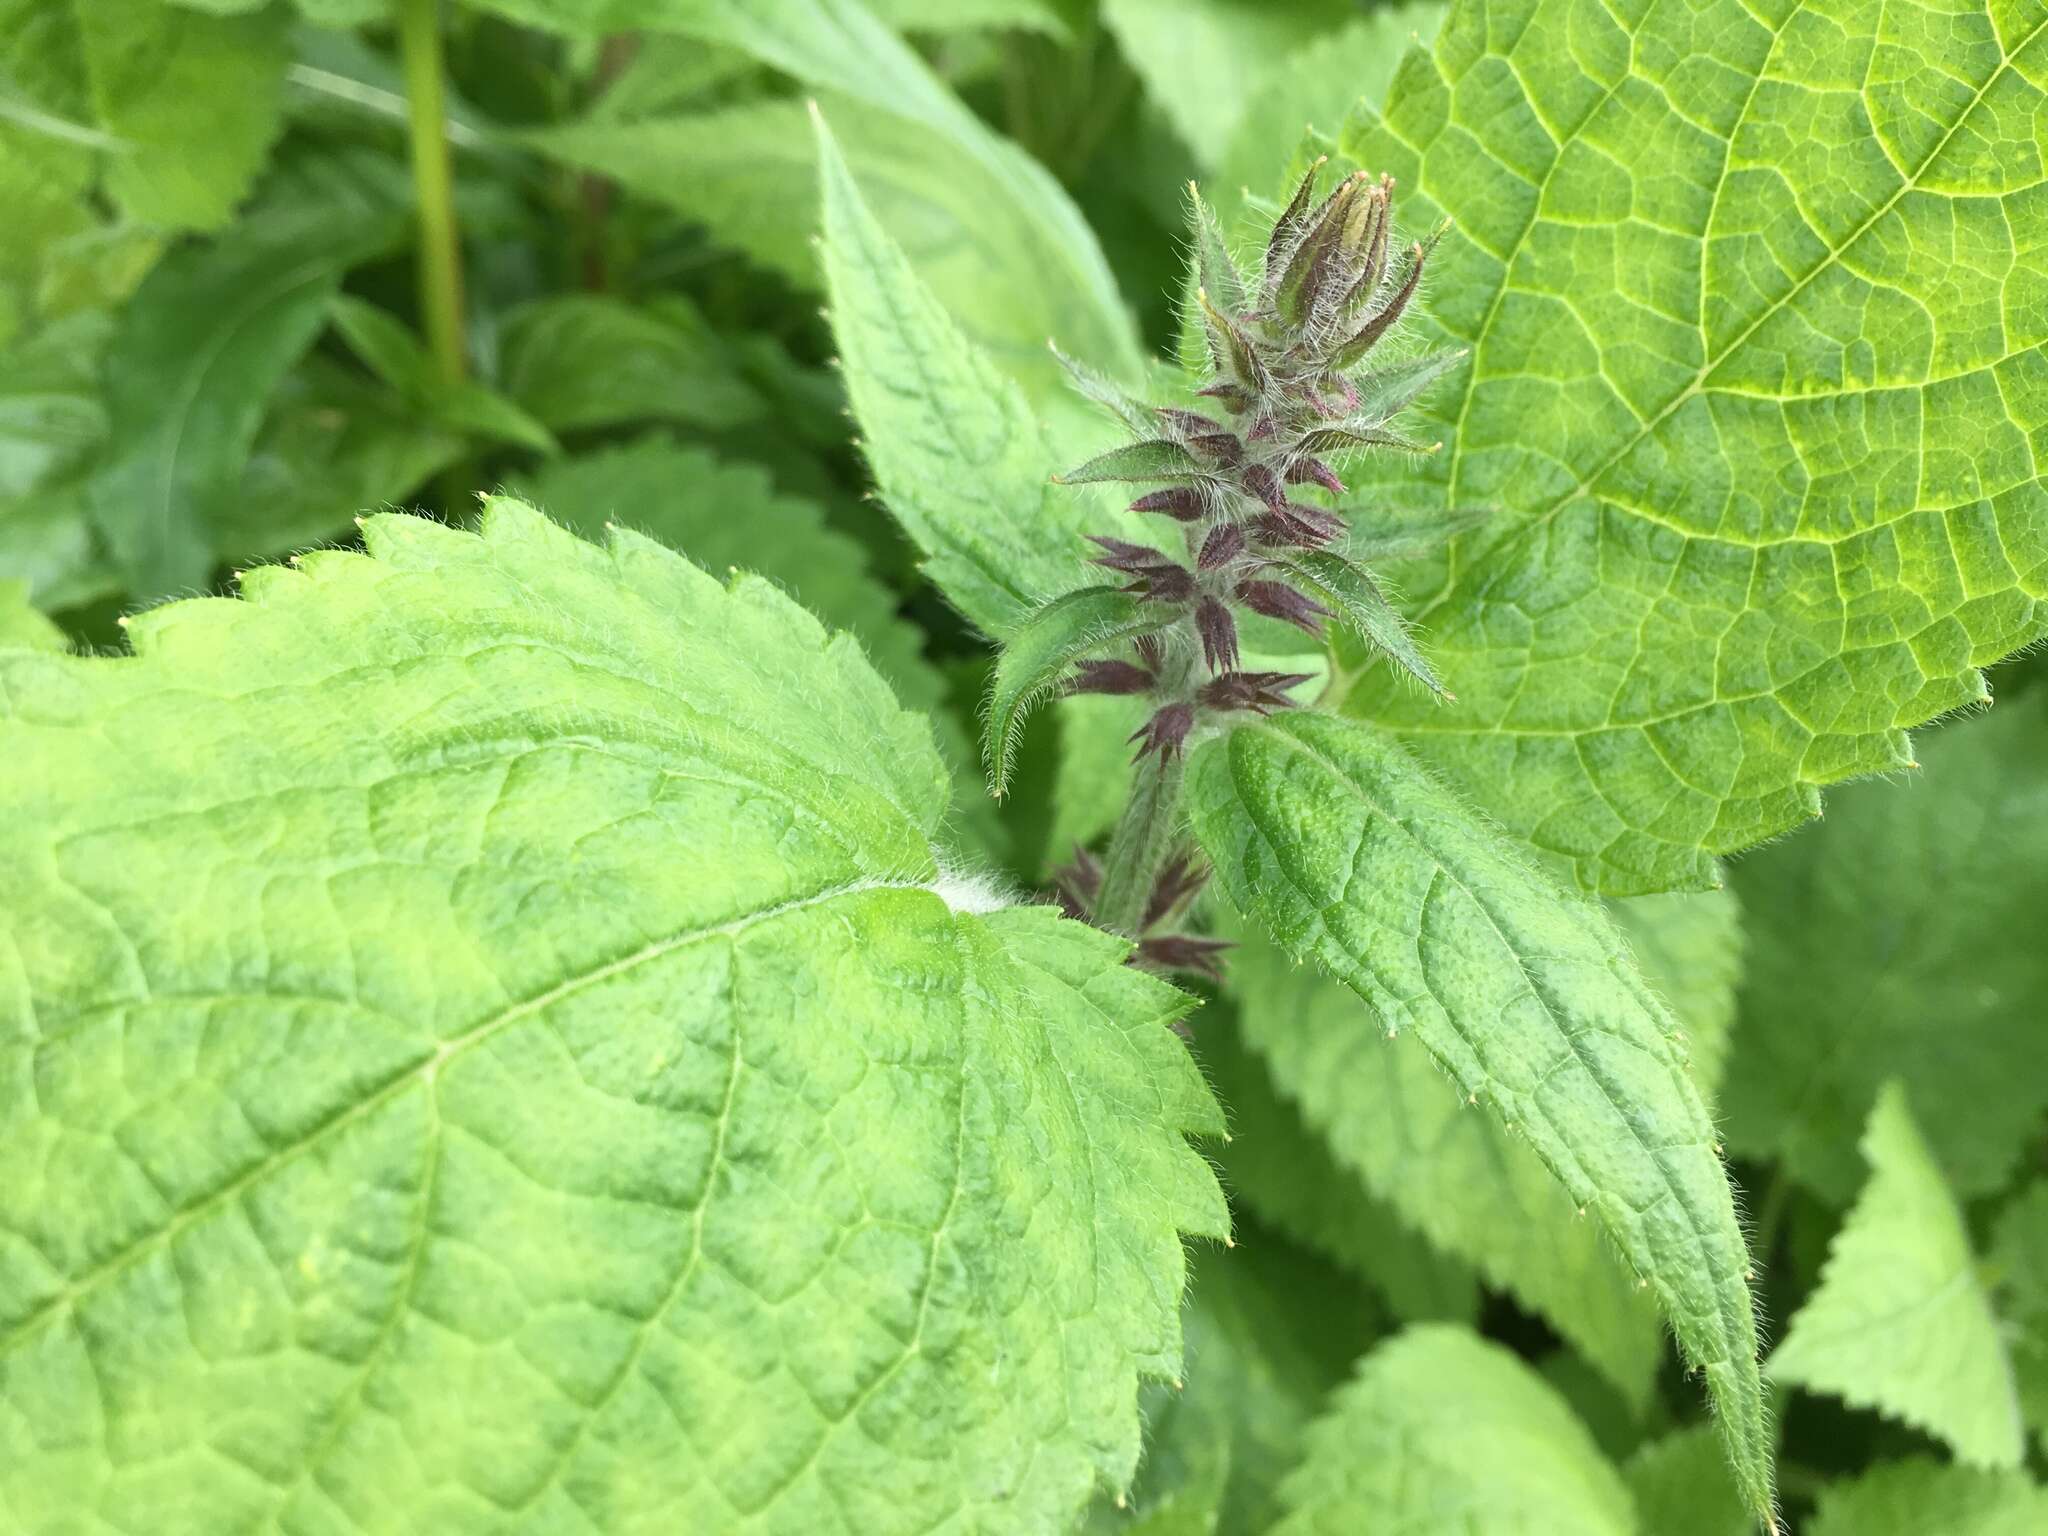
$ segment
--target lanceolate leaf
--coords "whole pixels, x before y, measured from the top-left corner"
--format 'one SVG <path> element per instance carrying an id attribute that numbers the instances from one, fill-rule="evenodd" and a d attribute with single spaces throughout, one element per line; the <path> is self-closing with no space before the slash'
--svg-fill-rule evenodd
<path id="1" fill-rule="evenodd" d="M 985 752 L 991 793 L 999 797 L 1004 793 L 1024 716 L 1065 677 L 1078 660 L 1118 648 L 1120 642 L 1164 627 L 1178 616 L 1174 611 L 1107 586 L 1081 589 L 1064 594 L 1032 612 L 1009 636 L 998 659 L 987 707 Z"/>
<path id="2" fill-rule="evenodd" d="M 1337 1394 L 1328 1413 L 1309 1430 L 1304 1463 L 1282 1484 L 1281 1497 L 1291 1515 L 1274 1529 L 1274 1536 L 1355 1536 L 1359 1533 L 1499 1533 L 1503 1536 L 1636 1536 L 1634 1512 L 1628 1489 L 1557 1392 L 1506 1349 L 1456 1327 L 1430 1324 L 1409 1329 L 1368 1356 L 1356 1379 Z"/>
<path id="3" fill-rule="evenodd" d="M 1498 507 L 1501 514 L 1405 587 L 1461 708 L 1448 718 L 1378 674 L 1364 677 L 1346 708 L 1396 728 L 1507 825 L 1570 863 L 1582 884 L 1617 893 L 1712 885 L 1715 856 L 1755 844 L 1816 814 L 1821 785 L 1906 764 L 1906 729 L 1984 695 L 1977 670 L 2048 628 L 2048 490 L 2039 478 L 2038 430 L 2048 415 L 2048 299 L 2036 124 L 2048 85 L 2048 24 L 2037 11 L 1959 0 L 1932 7 L 1761 8 L 1742 0 L 1662 0 L 1617 10 L 1599 0 L 1459 0 L 1430 52 L 1410 51 L 1379 114 L 1364 110 L 1344 136 L 1345 159 L 1398 178 L 1411 227 L 1456 218 L 1431 267 L 1428 300 L 1438 327 L 1474 357 L 1427 405 L 1448 448 L 1436 460 L 1360 464 L 1353 475 L 1403 505 L 1427 485 L 1441 507 Z"/>
<path id="4" fill-rule="evenodd" d="M 1278 556 L 1276 563 L 1378 652 L 1394 662 L 1435 694 L 1450 697 L 1428 660 L 1424 657 L 1400 614 L 1390 604 L 1369 571 L 1333 551 L 1309 549 Z"/>
<path id="5" fill-rule="evenodd" d="M 1247 1039 L 1271 1070 L 1273 1086 L 1299 1109 L 1301 1119 L 1327 1144 L 1328 1177 L 1351 1187 L 1349 1192 L 1302 1192 L 1295 1202 L 1316 1201 L 1341 1214 L 1354 1203 L 1384 1206 L 1433 1246 L 1470 1264 L 1491 1285 L 1543 1320 L 1600 1372 L 1634 1410 L 1649 1403 L 1663 1350 L 1655 1303 L 1617 1259 L 1612 1243 L 1525 1142 L 1505 1131 L 1449 1080 L 1410 1031 L 1388 1040 L 1365 1016 L 1354 993 L 1315 966 L 1292 963 L 1271 941 L 1246 933 L 1227 972 Z M 1234 1119 L 1236 1136 L 1221 1158 L 1228 1178 L 1274 1154 L 1260 1145 L 1259 1126 L 1240 1122 L 1246 1096 L 1241 1073 L 1221 1070 L 1213 1078 Z M 1351 1231 L 1323 1238 L 1324 1243 L 1401 1247 L 1400 1230 L 1354 1218 Z M 1261 1212 L 1264 1181 L 1244 1185 Z M 1395 1300 L 1402 1316 L 1422 1315 Z M 1205 1051 L 1204 1061 L 1230 1063 Z M 1204 1043 L 1214 1030 L 1204 1018 Z"/>
<path id="6" fill-rule="evenodd" d="M 1979 1465 L 2018 1468 L 2025 1443 L 2013 1375 L 1958 1207 L 1915 1124 L 1898 1083 L 1880 1092 L 1862 1146 L 1872 1177 L 1835 1239 L 1818 1289 L 1796 1315 L 1769 1363 L 1773 1379 L 1836 1395 L 1904 1420 L 1948 1443 L 1960 1459 Z"/>
<path id="7" fill-rule="evenodd" d="M 1383 735 L 1359 723 L 1303 712 L 1239 728 L 1198 748 L 1188 769 L 1189 814 L 1227 895 L 1298 957 L 1314 958 L 1366 1000 L 1383 1030 L 1412 1029 L 1465 1093 L 1486 1105 L 1535 1148 L 1575 1200 L 1589 1208 L 1662 1303 L 1687 1357 L 1705 1373 L 1747 1504 L 1760 1520 L 1771 1513 L 1771 1450 L 1758 1371 L 1747 1256 L 1706 1109 L 1686 1073 L 1675 1021 L 1636 971 L 1619 937 L 1598 907 L 1570 898 Z"/>
<path id="8" fill-rule="evenodd" d="M 244 578 L 245 600 L 174 603 L 135 619 L 133 659 L 0 653 L 0 1127 L 0 1505 L 23 1531 L 97 1520 L 187 1536 L 272 1527 L 475 1533 L 531 1528 L 734 1532 L 1064 1530 L 1097 1481 L 1124 1486 L 1137 1456 L 1136 1376 L 1179 1374 L 1180 1230 L 1222 1233 L 1219 1192 L 1180 1132 L 1221 1123 L 1171 1024 L 1186 999 L 1122 964 L 1126 946 L 1039 908 L 1005 909 L 933 857 L 946 782 L 923 722 L 901 712 L 860 654 L 759 578 L 723 583 L 634 534 L 597 548 L 502 500 L 476 536 L 404 516 L 370 520 L 367 554 L 321 553 Z"/>
<path id="9" fill-rule="evenodd" d="M 1058 461 L 1019 389 L 966 340 L 870 212 L 821 118 L 818 125 L 824 205 L 823 261 L 847 388 L 877 483 L 892 513 L 927 557 L 926 570 L 939 589 L 987 634 L 1003 637 L 1038 603 L 1086 581 L 1084 532 L 1126 533 L 1134 540 L 1149 536 L 1138 514 L 1107 514 L 1082 491 L 1054 487 L 1047 477 Z"/>

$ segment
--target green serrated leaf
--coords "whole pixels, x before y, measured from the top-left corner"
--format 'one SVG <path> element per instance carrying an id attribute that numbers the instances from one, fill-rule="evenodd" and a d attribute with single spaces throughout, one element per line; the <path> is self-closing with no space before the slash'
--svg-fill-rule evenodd
<path id="1" fill-rule="evenodd" d="M 1329 608 L 1339 622 L 1350 628 L 1371 647 L 1438 695 L 1451 698 L 1398 612 L 1392 606 L 1368 570 L 1335 551 L 1310 549 L 1275 555 L 1274 564 Z"/>
<path id="2" fill-rule="evenodd" d="M 537 300 L 509 312 L 503 320 L 499 382 L 506 393 L 553 431 L 564 432 L 663 420 L 717 431 L 761 419 L 768 405 L 727 356 L 713 333 L 688 302 L 675 294 L 641 306 L 599 294 L 563 294 Z"/>
<path id="3" fill-rule="evenodd" d="M 1859 1478 L 1836 1483 L 1823 1490 L 1810 1536 L 2018 1536 L 2034 1536 L 2048 1524 L 2048 1492 L 2022 1474 L 1985 1472 L 1915 1459 L 1881 1465 Z"/>
<path id="4" fill-rule="evenodd" d="M 1222 1234 L 1220 1193 L 1181 1131 L 1220 1132 L 1220 1119 L 1171 1025 L 1187 999 L 1121 963 L 1127 946 L 1038 907 L 1001 909 L 934 858 L 946 782 L 924 722 L 902 712 L 861 656 L 759 578 L 722 585 L 655 543 L 623 532 L 598 549 L 501 498 L 476 536 L 405 516 L 371 520 L 364 555 L 331 552 L 247 575 L 243 600 L 172 603 L 133 620 L 134 659 L 0 656 L 0 906 L 8 935 L 0 1031 L 0 1504 L 25 1531 L 96 1518 L 182 1536 L 338 1519 L 365 1531 L 497 1532 L 516 1508 L 529 1523 L 623 1531 L 692 1523 L 724 1531 L 1064 1530 L 1097 1481 L 1123 1486 L 1137 1458 L 1136 1376 L 1178 1374 L 1182 1231 Z"/>
<path id="5" fill-rule="evenodd" d="M 1772 1379 L 1837 1396 L 1912 1424 L 1948 1444 L 1965 1463 L 2016 1469 L 2024 1453 L 2023 1429 L 2010 1362 L 1975 1262 L 1961 1212 L 1914 1121 L 1899 1083 L 1881 1089 L 1861 1145 L 1872 1176 L 1833 1242 L 1819 1287 L 1801 1308 L 1768 1363 Z"/>
<path id="6" fill-rule="evenodd" d="M 975 743 L 945 706 L 948 683 L 925 656 L 922 633 L 897 612 L 897 597 L 875 576 L 860 542 L 828 525 L 825 508 L 813 500 L 779 491 L 761 465 L 722 461 L 704 448 L 684 446 L 652 434 L 637 441 L 551 461 L 529 476 L 515 476 L 509 489 L 589 539 L 602 539 L 610 522 L 647 534 L 716 574 L 754 571 L 779 583 L 829 627 L 850 630 L 900 701 L 927 714 L 952 774 L 955 816 L 962 842 L 989 851 L 1002 837 L 985 792 Z"/>
<path id="7" fill-rule="evenodd" d="M 1155 632 L 1180 618 L 1177 612 L 1109 586 L 1085 588 L 1063 594 L 1030 613 L 1006 639 L 996 665 L 987 707 L 984 754 L 991 793 L 1000 798 L 1005 790 L 1024 717 L 1081 659 L 1144 634 Z"/>
<path id="8" fill-rule="evenodd" d="M 1448 719 L 1378 674 L 1364 676 L 1345 708 L 1395 729 L 1510 828 L 1570 865 L 1582 885 L 1617 894 L 1713 885 L 1715 857 L 1758 843 L 1816 814 L 1820 786 L 1907 762 L 1905 730 L 1984 696 L 1977 670 L 2048 629 L 2048 498 L 2034 445 L 2048 412 L 2042 221 L 2032 213 L 2048 27 L 1975 0 L 1925 7 L 1759 8 L 1738 0 L 1614 9 L 1597 0 L 1458 0 L 1432 48 L 1403 60 L 1382 113 L 1362 109 L 1343 134 L 1344 161 L 1398 177 L 1405 224 L 1457 221 L 1429 267 L 1430 334 L 1473 347 L 1472 360 L 1423 412 L 1449 448 L 1434 462 L 1360 465 L 1362 488 L 1397 504 L 1500 508 L 1498 516 L 1408 583 L 1409 605 L 1462 708 Z"/>
<path id="9" fill-rule="evenodd" d="M 1503 1536 L 1636 1536 L 1630 1493 L 1590 1436 L 1553 1389 L 1509 1351 L 1452 1325 L 1413 1326 L 1369 1355 L 1353 1382 L 1339 1391 L 1329 1412 L 1308 1430 L 1304 1463 L 1282 1483 L 1281 1498 L 1290 1512 L 1272 1536 L 1356 1536 L 1360 1532 L 1481 1532 Z"/>
<path id="10" fill-rule="evenodd" d="M 951 602 L 988 635 L 1003 637 L 1034 607 L 1088 580 L 1083 530 L 1145 536 L 1138 514 L 1106 514 L 1084 494 L 1050 485 L 1055 451 L 1016 384 L 999 373 L 963 335 L 872 215 L 821 117 L 817 125 L 824 204 L 824 266 L 848 395 L 863 430 L 871 468 L 889 509 L 927 558 L 925 571 Z"/>
<path id="11" fill-rule="evenodd" d="M 1629 961 L 1625 945 L 1597 907 L 1566 895 L 1386 737 L 1359 723 L 1305 711 L 1241 727 L 1196 749 L 1187 774 L 1190 817 L 1226 894 L 1297 956 L 1315 959 L 1367 1000 L 1385 1030 L 1412 1029 L 1466 1095 L 1483 1102 L 1536 1150 L 1575 1201 L 1590 1208 L 1661 1303 L 1686 1355 L 1705 1375 L 1746 1501 L 1756 1519 L 1771 1521 L 1771 1447 L 1758 1371 L 1747 1255 L 1709 1117 L 1685 1070 L 1675 1022 Z"/>
<path id="12" fill-rule="evenodd" d="M 1646 1405 L 1662 1350 L 1655 1308 L 1615 1257 L 1612 1246 L 1532 1150 L 1466 1101 L 1411 1034 L 1383 1039 L 1350 990 L 1312 966 L 1293 965 L 1273 943 L 1247 931 L 1231 957 L 1229 976 L 1248 1042 L 1266 1059 L 1276 1088 L 1294 1103 L 1358 1195 L 1295 1191 L 1296 1202 L 1346 1204 L 1368 1193 L 1441 1250 L 1475 1266 L 1487 1281 L 1545 1320 L 1601 1371 L 1634 1409 Z M 1261 1156 L 1249 1126 L 1222 1157 L 1227 1173 Z M 1217 1081 L 1226 1105 L 1235 1107 L 1245 1085 L 1226 1074 Z M 1369 1241 L 1373 1228 L 1362 1228 L 1355 1240 Z"/>
<path id="13" fill-rule="evenodd" d="M 2048 698 L 2022 692 L 1984 718 L 1959 721 L 1923 739 L 1924 782 L 1850 787 L 1833 798 L 1825 823 L 1735 865 L 1735 882 L 1751 921 L 1750 959 L 1726 1096 L 1730 1144 L 1749 1155 L 1780 1157 L 1791 1175 L 1836 1204 L 1847 1204 L 1862 1178 L 1853 1148 L 1883 1079 L 1898 1076 L 1941 1166 L 1962 1196 L 1975 1197 L 2001 1189 L 2048 1108 L 2048 1075 L 2040 1071 L 2040 999 L 2048 993 L 2048 948 L 1993 938 L 2028 932 L 2048 908 L 2048 783 L 2038 769 L 2048 758 Z"/>
<path id="14" fill-rule="evenodd" d="M 897 615 L 895 598 L 871 573 L 867 554 L 856 540 L 828 525 L 824 508 L 815 501 L 778 490 L 767 470 L 758 464 L 724 461 L 703 447 L 682 445 L 658 433 L 634 441 L 559 459 L 512 481 L 512 490 L 586 538 L 601 540 L 609 523 L 646 533 L 718 576 L 749 570 L 772 578 L 831 627 L 851 630 L 899 698 L 914 708 L 934 709 L 946 690 L 924 656 L 918 629 Z"/>

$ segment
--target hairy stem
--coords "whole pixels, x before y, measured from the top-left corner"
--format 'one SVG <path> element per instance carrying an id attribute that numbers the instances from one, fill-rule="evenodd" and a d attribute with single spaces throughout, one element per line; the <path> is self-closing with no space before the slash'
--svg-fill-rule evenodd
<path id="1" fill-rule="evenodd" d="M 438 19 L 440 0 L 400 0 L 399 31 L 407 98 L 412 170 L 420 224 L 418 264 L 419 300 L 430 352 L 442 383 L 460 383 L 467 373 L 464 339 L 461 259 L 454 203 L 451 158 L 446 136 L 444 70 Z"/>
<path id="2" fill-rule="evenodd" d="M 1098 926 L 1134 939 L 1141 934 L 1144 912 L 1160 867 L 1170 853 L 1179 830 L 1178 818 L 1183 776 L 1183 760 L 1176 754 L 1146 757 L 1137 765 L 1132 791 L 1108 846 L 1095 915 Z"/>

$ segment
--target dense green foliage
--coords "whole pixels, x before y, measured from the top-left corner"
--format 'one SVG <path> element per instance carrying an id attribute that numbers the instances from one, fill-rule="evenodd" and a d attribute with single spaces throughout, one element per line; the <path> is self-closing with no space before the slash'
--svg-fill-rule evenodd
<path id="1" fill-rule="evenodd" d="M 2048 11 L 2036 0 L 1764 4 L 1719 0 L 0 0 L 0 1255 L 0 1532 L 737 1532 L 761 1535 L 2035 1536 L 2048 1517 L 2048 674 L 2025 650 L 2048 634 Z"/>

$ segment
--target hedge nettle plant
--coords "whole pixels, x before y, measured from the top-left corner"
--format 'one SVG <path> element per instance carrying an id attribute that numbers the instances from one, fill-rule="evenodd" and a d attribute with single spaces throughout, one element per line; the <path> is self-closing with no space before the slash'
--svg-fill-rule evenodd
<path id="1" fill-rule="evenodd" d="M 1072 660 L 1064 692 L 1136 696 L 1149 712 L 1132 736 L 1137 773 L 1130 797 L 1100 863 L 1083 848 L 1057 875 L 1061 901 L 1071 913 L 1137 939 L 1140 962 L 1216 975 L 1220 942 L 1172 930 L 1206 880 L 1198 853 L 1186 845 L 1180 786 L 1186 747 L 1236 716 L 1293 708 L 1313 675 L 1243 667 L 1237 615 L 1254 614 L 1295 626 L 1319 646 L 1333 619 L 1434 693 L 1450 697 L 1367 566 L 1342 552 L 1349 526 L 1343 513 L 1297 494 L 1308 487 L 1342 497 L 1341 464 L 1362 451 L 1436 452 L 1395 429 L 1398 414 L 1465 354 L 1452 348 L 1386 362 L 1374 350 L 1396 332 L 1442 230 L 1411 246 L 1396 268 L 1392 178 L 1354 171 L 1317 202 L 1318 158 L 1266 234 L 1256 276 L 1243 272 L 1209 204 L 1190 186 L 1191 305 L 1210 369 L 1192 395 L 1206 408 L 1143 404 L 1086 364 L 1054 351 L 1083 394 L 1112 413 L 1134 439 L 1054 478 L 1060 484 L 1118 483 L 1156 486 L 1131 501 L 1129 510 L 1159 518 L 1178 534 L 1179 551 L 1096 534 L 1093 561 L 1123 583 L 1079 589 L 1031 614 L 998 668 L 987 737 L 995 792 L 1002 793 L 1024 687 L 1042 687 L 1047 668 Z"/>
<path id="2" fill-rule="evenodd" d="M 2036 1458 L 2048 1322 L 2034 953 L 2012 943 L 2045 904 L 2042 690 L 1912 752 L 1904 730 L 1989 697 L 1978 668 L 2040 636 L 2048 549 L 2039 468 L 2038 29 L 1974 0 L 1911 8 L 1454 0 L 1433 45 L 1438 7 L 1266 8 L 1252 46 L 1240 3 L 1099 0 L 1072 43 L 926 48 L 845 0 L 619 10 L 485 0 L 258 6 L 43 6 L 10 55 L 0 150 L 34 182 L 0 277 L 0 378 L 16 397 L 0 494 L 0 1528 L 242 1530 L 1046 1536 L 1171 1525 L 1229 1536 L 1505 1526 L 1622 1535 L 1777 1526 L 1757 1285 L 1778 1305 L 1773 1380 L 1902 1420 L 1914 1437 L 1798 1412 L 1785 1429 L 1811 1531 L 2048 1527 Z M 1177 379 L 1153 363 L 1127 300 L 1180 282 L 1174 235 L 1152 224 L 1162 126 L 1208 187 L 1278 190 L 1221 213 L 1192 189 Z M 1720 862 L 1815 815 L 1820 785 L 1925 761 L 1926 790 L 1851 789 L 1826 827 L 1724 874 Z M 1042 7 L 890 7 L 941 33 Z M 1023 715 L 1049 699 L 1060 721 L 1014 769 Z M 1758 1197 L 1751 1258 L 1723 1148 Z M 1667 1324 L 1719 1424 L 1669 1366 Z"/>

